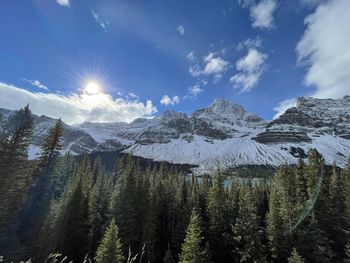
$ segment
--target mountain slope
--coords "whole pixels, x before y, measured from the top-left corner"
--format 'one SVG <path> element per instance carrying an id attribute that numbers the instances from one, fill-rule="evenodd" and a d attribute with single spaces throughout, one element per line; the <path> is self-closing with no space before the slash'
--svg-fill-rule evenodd
<path id="1" fill-rule="evenodd" d="M 152 119 L 137 119 L 130 123 L 84 123 L 76 127 L 65 125 L 65 131 L 63 139 L 64 151 L 71 151 L 76 154 L 94 151 L 103 151 L 118 150 L 159 161 L 164 161 L 197 165 L 196 172 L 200 173 L 212 170 L 218 165 L 225 167 L 250 164 L 276 166 L 286 162 L 295 163 L 298 158 L 306 158 L 310 149 L 316 148 L 323 154 L 327 163 L 335 161 L 342 166 L 346 164 L 350 151 L 350 96 L 338 100 L 328 99 L 300 98 L 296 107 L 291 108 L 278 118 L 268 123 L 257 115 L 245 111 L 243 107 L 223 100 L 216 100 L 207 108 L 198 110 L 189 116 L 183 113 L 169 111 Z M 45 116 L 35 116 L 35 134 L 32 147 L 38 147 L 47 129 L 52 126 L 55 120 Z"/>

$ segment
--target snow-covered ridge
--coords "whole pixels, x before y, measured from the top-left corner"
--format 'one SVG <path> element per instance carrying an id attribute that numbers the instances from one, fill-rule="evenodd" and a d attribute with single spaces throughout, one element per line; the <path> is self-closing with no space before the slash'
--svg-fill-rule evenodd
<path id="1" fill-rule="evenodd" d="M 64 151 L 71 151 L 76 154 L 97 151 L 121 150 L 135 155 L 160 161 L 198 165 L 197 172 L 212 170 L 218 165 L 226 167 L 251 164 L 276 166 L 286 162 L 295 163 L 299 157 L 306 158 L 310 149 L 316 148 L 323 154 L 327 163 L 335 161 L 341 166 L 345 165 L 350 154 L 350 95 L 340 99 L 329 99 L 299 98 L 297 106 L 289 109 L 278 118 L 268 123 L 260 117 L 252 113 L 247 112 L 242 106 L 223 100 L 216 100 L 207 108 L 197 110 L 191 116 L 173 111 L 168 111 L 152 119 L 137 119 L 130 123 L 85 123 L 74 127 L 65 124 L 65 130 L 63 138 Z M 54 124 L 55 120 L 46 116 L 35 116 L 35 126 L 33 143 L 30 154 L 34 155 L 43 139 L 48 128 Z M 9 111 L 1 111 L 8 115 Z"/>

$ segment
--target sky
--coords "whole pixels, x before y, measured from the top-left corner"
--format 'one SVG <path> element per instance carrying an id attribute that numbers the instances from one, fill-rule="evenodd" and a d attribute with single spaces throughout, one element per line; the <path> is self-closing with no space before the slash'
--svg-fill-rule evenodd
<path id="1" fill-rule="evenodd" d="M 69 124 L 78 124 L 85 121 L 100 122 L 131 121 L 140 117 L 154 117 L 167 110 L 180 111 L 189 114 L 212 103 L 217 98 L 232 101 L 268 120 L 275 118 L 289 107 L 294 106 L 298 97 L 311 96 L 322 98 L 339 98 L 350 94 L 350 0 L 146 0 L 11 0 L 0 3 L 0 108 L 17 109 L 29 103 L 34 113 L 62 119 Z"/>

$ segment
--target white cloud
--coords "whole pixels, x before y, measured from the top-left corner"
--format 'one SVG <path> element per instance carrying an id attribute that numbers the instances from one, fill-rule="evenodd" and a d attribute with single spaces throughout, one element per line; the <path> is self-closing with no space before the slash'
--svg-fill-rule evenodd
<path id="1" fill-rule="evenodd" d="M 252 26 L 255 28 L 264 28 L 269 29 L 273 27 L 274 26 L 273 21 L 273 14 L 277 7 L 277 5 L 276 0 L 262 0 L 256 5 L 251 6 L 250 11 L 250 16 L 253 22 Z"/>
<path id="2" fill-rule="evenodd" d="M 219 74 L 224 72 L 228 69 L 229 63 L 230 62 L 226 61 L 220 57 L 215 55 L 214 53 L 209 53 L 208 55 L 203 58 L 205 65 L 203 72 L 203 74 L 207 75 L 216 74 L 214 75 Z"/>
<path id="3" fill-rule="evenodd" d="M 236 66 L 237 70 L 242 71 L 251 72 L 258 71 L 262 66 L 267 58 L 267 55 L 258 51 L 257 49 L 251 48 L 250 50 L 249 48 L 247 55 L 236 62 Z"/>
<path id="4" fill-rule="evenodd" d="M 213 53 L 209 53 L 209 54 L 203 57 L 203 68 L 201 68 L 201 66 L 197 58 L 195 57 L 194 52 L 192 52 L 187 55 L 186 59 L 190 62 L 190 66 L 189 70 L 190 74 L 194 77 L 197 77 L 201 75 L 217 75 L 225 72 L 228 68 L 230 64 L 219 56 Z"/>
<path id="5" fill-rule="evenodd" d="M 36 80 L 30 80 L 23 78 L 23 81 L 29 82 L 31 85 L 37 87 L 41 89 L 49 91 L 47 90 L 49 90 L 47 86 L 41 83 L 40 81 Z"/>
<path id="6" fill-rule="evenodd" d="M 79 94 L 75 93 L 68 95 L 63 95 L 52 93 L 32 92 L 10 85 L 4 83 L 0 83 L 0 107 L 14 110 L 24 106 L 29 103 L 31 109 L 34 113 L 39 115 L 43 114 L 55 118 L 62 118 L 62 120 L 70 124 L 74 124 L 81 123 L 85 121 L 96 122 L 116 122 L 121 121 L 130 122 L 139 117 L 151 117 L 157 110 L 149 99 L 146 104 L 134 100 L 130 101 L 120 98 L 114 99 L 111 95 L 101 92 L 94 94 L 90 94 L 83 92 Z"/>
<path id="7" fill-rule="evenodd" d="M 161 100 L 160 103 L 167 106 L 170 105 L 178 104 L 179 102 L 180 101 L 178 96 L 173 96 L 175 97 L 171 98 L 167 95 L 164 95 Z"/>
<path id="8" fill-rule="evenodd" d="M 288 109 L 296 106 L 297 100 L 296 98 L 291 98 L 293 99 L 288 99 L 281 102 L 273 109 L 276 113 L 273 118 L 274 119 L 275 119 L 281 115 Z"/>
<path id="9" fill-rule="evenodd" d="M 193 85 L 195 86 L 191 86 L 188 90 L 189 94 L 190 94 L 195 97 L 197 97 L 197 95 L 203 92 L 204 92 L 204 88 L 203 90 L 199 85 Z"/>
<path id="10" fill-rule="evenodd" d="M 180 25 L 176 28 L 176 30 L 180 35 L 184 35 L 185 33 L 185 31 L 184 26 Z"/>
<path id="11" fill-rule="evenodd" d="M 297 45 L 296 50 L 298 57 L 298 62 L 308 66 L 304 81 L 307 86 L 315 86 L 317 89 L 313 96 L 321 98 L 338 98 L 350 94 L 350 50 L 349 46 L 350 40 L 350 5 L 349 0 L 336 0 L 329 1 L 319 5 L 316 9 L 314 13 L 310 15 L 305 19 L 306 29 L 303 36 Z"/>
<path id="12" fill-rule="evenodd" d="M 239 0 L 238 3 L 244 8 L 249 8 L 250 13 L 250 17 L 252 21 L 252 25 L 254 28 L 269 29 L 273 28 L 274 24 L 274 19 L 273 14 L 277 7 L 277 0 L 262 0 L 257 3 L 257 1 L 255 0 Z"/>
<path id="13" fill-rule="evenodd" d="M 264 53 L 260 52 L 254 48 L 250 48 L 246 56 L 240 59 L 236 63 L 236 69 L 240 72 L 235 75 L 229 80 L 234 83 L 235 88 L 239 88 L 241 92 L 246 92 L 251 91 L 251 89 L 257 85 L 264 70 L 264 64 L 268 56 Z"/>
<path id="14" fill-rule="evenodd" d="M 56 0 L 57 3 L 62 6 L 65 6 L 69 7 L 70 5 L 70 0 Z"/>
<path id="15" fill-rule="evenodd" d="M 97 24 L 101 26 L 104 30 L 106 33 L 107 31 L 107 26 L 109 25 L 109 21 L 107 20 L 103 21 L 100 17 L 93 8 L 92 10 L 91 8 L 91 13 Z"/>

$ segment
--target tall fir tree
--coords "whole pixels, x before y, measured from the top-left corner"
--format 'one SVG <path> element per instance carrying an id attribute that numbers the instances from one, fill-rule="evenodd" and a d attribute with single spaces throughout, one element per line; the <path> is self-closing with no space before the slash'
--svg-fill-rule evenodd
<path id="1" fill-rule="evenodd" d="M 209 237 L 210 247 L 213 252 L 213 261 L 223 262 L 230 261 L 230 252 L 228 248 L 230 243 L 231 243 L 230 239 L 232 228 L 231 230 L 230 224 L 231 222 L 228 216 L 227 193 L 224 187 L 224 177 L 219 168 L 215 176 L 215 181 L 213 187 L 211 187 L 209 191 L 208 202 L 209 228 Z"/>
<path id="2" fill-rule="evenodd" d="M 254 201 L 251 187 L 247 186 L 243 186 L 240 192 L 239 201 L 239 209 L 237 217 L 236 222 L 233 226 L 233 235 L 235 243 L 234 255 L 239 258 L 239 262 L 265 262 L 266 260 L 264 250 L 265 252 L 265 248 L 262 242 L 262 236 L 263 232 L 259 225 L 259 221 L 257 213 L 257 209 Z"/>
<path id="3" fill-rule="evenodd" d="M 55 238 L 54 243 L 55 251 L 58 251 L 75 262 L 81 262 L 89 252 L 89 246 L 91 242 L 89 239 L 90 228 L 89 219 L 89 197 L 91 189 L 92 175 L 92 171 L 90 161 L 87 157 L 84 157 L 79 164 L 70 186 L 66 188 L 67 194 L 62 195 L 62 201 L 60 213 L 53 232 Z"/>
<path id="4" fill-rule="evenodd" d="M 1 129 L 0 134 L 0 191 L 1 195 L 0 202 L 0 251 L 6 255 L 11 255 L 15 261 L 18 253 L 13 254 L 14 248 L 19 246 L 18 236 L 17 238 L 16 230 L 18 223 L 18 213 L 22 207 L 23 201 L 33 181 L 32 168 L 28 160 L 28 151 L 33 130 L 33 119 L 28 105 L 20 110 L 15 111 L 12 115 L 8 117 Z"/>
<path id="5" fill-rule="evenodd" d="M 59 118 L 54 126 L 49 129 L 42 145 L 39 158 L 39 161 L 34 173 L 34 184 L 29 193 L 29 197 L 25 202 L 20 215 L 20 228 L 19 232 L 21 236 L 23 247 L 28 247 L 28 258 L 36 250 L 38 249 L 39 243 L 39 235 L 44 223 L 45 218 L 49 210 L 52 194 L 52 174 L 55 166 L 60 156 L 60 152 L 62 146 L 60 141 L 63 133 L 63 123 Z"/>
<path id="6" fill-rule="evenodd" d="M 296 200 L 299 211 L 300 210 L 305 206 L 308 199 L 309 198 L 307 188 L 307 178 L 305 174 L 304 167 L 305 169 L 305 163 L 303 159 L 299 159 L 296 168 L 295 176 L 296 184 Z"/>
<path id="7" fill-rule="evenodd" d="M 186 232 L 186 236 L 183 244 L 181 253 L 179 263 L 201 263 L 205 257 L 204 253 L 202 229 L 201 228 L 201 222 L 199 214 L 194 208 L 191 214 L 190 222 Z"/>
<path id="8" fill-rule="evenodd" d="M 96 253 L 95 259 L 96 263 L 120 263 L 124 262 L 124 258 L 123 254 L 122 245 L 121 239 L 119 237 L 118 228 L 114 219 L 112 219 L 112 220 L 105 232 L 103 237 L 97 250 Z"/>
<path id="9" fill-rule="evenodd" d="M 292 252 L 289 258 L 288 259 L 288 263 L 303 263 L 305 262 L 298 252 L 294 247 L 292 251 Z"/>

